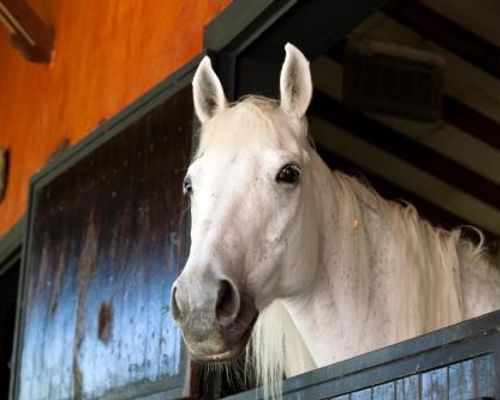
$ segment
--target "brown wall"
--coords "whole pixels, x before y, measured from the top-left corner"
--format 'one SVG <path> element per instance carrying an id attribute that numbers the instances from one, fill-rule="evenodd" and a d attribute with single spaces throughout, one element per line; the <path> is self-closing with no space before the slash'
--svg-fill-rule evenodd
<path id="1" fill-rule="evenodd" d="M 72 146 L 100 124 L 187 62 L 201 50 L 203 27 L 228 4 L 230 0 L 152 0 L 143 1 L 129 0 L 112 1 L 90 0 L 48 0 L 33 3 L 43 19 L 52 25 L 56 33 L 54 58 L 50 66 L 27 63 L 9 43 L 7 31 L 0 26 L 0 146 L 10 150 L 9 183 L 5 198 L 0 205 L 0 237 L 25 213 L 29 178 L 44 166 L 51 155 L 66 138 Z"/>

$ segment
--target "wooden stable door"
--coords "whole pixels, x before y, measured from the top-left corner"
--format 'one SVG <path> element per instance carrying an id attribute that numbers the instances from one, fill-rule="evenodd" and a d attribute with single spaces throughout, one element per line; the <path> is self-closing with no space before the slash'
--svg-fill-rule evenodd
<path id="1" fill-rule="evenodd" d="M 29 235 L 24 263 L 24 304 L 19 337 L 16 397 L 23 400 L 95 399 L 126 399 L 161 393 L 177 398 L 184 393 L 187 361 L 180 333 L 172 323 L 169 310 L 170 286 L 184 263 L 188 248 L 185 208 L 181 185 L 190 158 L 193 113 L 190 89 L 183 89 L 159 102 L 157 95 L 133 107 L 104 126 L 63 162 L 36 178 L 32 186 L 29 216 Z"/>

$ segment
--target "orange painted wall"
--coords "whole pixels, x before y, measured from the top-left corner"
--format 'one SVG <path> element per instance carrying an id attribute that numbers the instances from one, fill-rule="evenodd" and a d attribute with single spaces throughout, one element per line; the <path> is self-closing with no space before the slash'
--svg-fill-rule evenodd
<path id="1" fill-rule="evenodd" d="M 115 114 L 192 58 L 202 50 L 203 27 L 228 4 L 231 0 L 84 0 L 46 0 L 33 2 L 40 16 L 54 27 L 56 33 L 55 52 L 51 66 L 27 63 L 9 43 L 6 29 L 0 26 L 0 147 L 10 149 L 9 183 L 5 197 L 0 206 L 0 236 L 6 233 L 26 211 L 29 178 L 46 164 L 49 157 L 66 138 L 72 146 L 100 123 Z"/>

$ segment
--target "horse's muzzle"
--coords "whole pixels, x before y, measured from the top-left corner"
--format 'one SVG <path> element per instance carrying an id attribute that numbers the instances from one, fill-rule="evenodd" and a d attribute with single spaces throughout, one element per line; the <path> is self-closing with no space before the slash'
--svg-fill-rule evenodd
<path id="1" fill-rule="evenodd" d="M 244 350 L 251 335 L 252 329 L 258 315 L 252 297 L 239 290 L 235 284 L 228 279 L 212 279 L 206 276 L 202 279 L 195 279 L 199 276 L 191 276 L 182 273 L 172 288 L 171 303 L 172 315 L 175 321 L 181 328 L 185 342 L 193 358 L 202 362 L 220 362 L 227 361 L 236 357 Z"/>

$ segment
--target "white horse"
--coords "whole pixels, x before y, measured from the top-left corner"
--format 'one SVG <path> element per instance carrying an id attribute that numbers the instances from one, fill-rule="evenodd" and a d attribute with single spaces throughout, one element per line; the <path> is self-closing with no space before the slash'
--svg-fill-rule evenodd
<path id="1" fill-rule="evenodd" d="M 247 97 L 234 104 L 227 104 L 221 85 L 207 57 L 203 59 L 194 77 L 193 86 L 195 111 L 202 124 L 199 148 L 185 178 L 184 190 L 191 198 L 191 249 L 187 264 L 172 288 L 172 315 L 182 330 L 187 347 L 194 358 L 203 361 L 227 361 L 244 351 L 253 329 L 250 357 L 254 355 L 262 383 L 279 382 L 283 373 L 290 375 L 323 366 L 500 308 L 500 274 L 485 258 L 482 248 L 460 238 L 461 230 L 445 231 L 419 218 L 413 207 L 385 200 L 359 181 L 340 172 L 331 172 L 309 142 L 305 113 L 312 97 L 312 84 L 308 61 L 297 48 L 288 43 L 280 80 L 281 102 L 259 97 Z"/>

